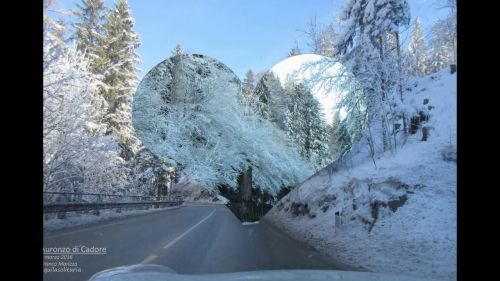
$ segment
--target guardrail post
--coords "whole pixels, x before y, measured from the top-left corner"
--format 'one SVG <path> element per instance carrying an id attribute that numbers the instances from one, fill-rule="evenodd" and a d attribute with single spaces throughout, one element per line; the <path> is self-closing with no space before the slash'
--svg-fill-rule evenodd
<path id="1" fill-rule="evenodd" d="M 66 193 L 64 194 L 58 194 L 61 195 L 57 197 L 56 201 L 61 203 L 65 203 L 68 202 L 67 194 Z M 60 219 L 65 219 L 66 217 L 66 212 L 64 211 L 62 211 L 57 213 L 57 218 Z"/>
<path id="2" fill-rule="evenodd" d="M 157 191 L 157 193 L 156 197 L 153 198 L 154 201 L 156 201 L 155 205 L 154 203 L 154 208 L 159 208 L 159 203 L 158 203 L 160 198 L 159 191 Z"/>
<path id="3" fill-rule="evenodd" d="M 121 208 L 122 209 L 121 207 L 117 207 L 116 212 L 117 213 L 121 213 L 122 212 Z M 118 196 L 121 197 L 123 196 Z M 122 199 L 121 201 L 123 201 Z"/>
<path id="4" fill-rule="evenodd" d="M 100 212 L 99 209 L 95 209 L 93 212 L 94 215 L 99 216 Z M 98 203 L 102 202 L 102 200 L 101 195 L 97 195 L 97 202 L 100 202 Z"/>

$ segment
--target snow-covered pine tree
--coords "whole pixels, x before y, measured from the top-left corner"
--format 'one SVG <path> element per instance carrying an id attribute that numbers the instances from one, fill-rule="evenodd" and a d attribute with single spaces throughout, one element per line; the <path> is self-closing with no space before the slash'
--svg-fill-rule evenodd
<path id="1" fill-rule="evenodd" d="M 249 104 L 255 88 L 254 82 L 255 84 L 254 75 L 254 74 L 251 69 L 249 69 L 246 74 L 242 86 L 243 97 L 246 103 Z"/>
<path id="2" fill-rule="evenodd" d="M 424 75 L 429 74 L 427 67 L 429 62 L 428 61 L 427 49 L 425 41 L 423 35 L 420 20 L 417 16 L 414 22 L 407 53 L 405 65 L 409 74 L 413 76 L 420 76 Z"/>
<path id="3" fill-rule="evenodd" d="M 278 77 L 272 72 L 267 72 L 261 79 L 257 85 L 254 92 L 254 98 L 255 102 L 252 103 L 253 110 L 261 117 L 274 123 L 282 130 L 286 130 L 285 121 L 286 117 L 285 116 L 290 99 L 290 98 L 283 87 Z"/>
<path id="4" fill-rule="evenodd" d="M 182 46 L 179 43 L 177 44 L 176 45 L 172 52 L 172 56 L 178 56 L 183 54 Z"/>
<path id="5" fill-rule="evenodd" d="M 290 101 L 286 115 L 286 131 L 289 138 L 297 147 L 301 156 L 307 161 L 317 168 L 321 168 L 327 163 L 328 149 L 328 138 L 325 121 L 323 120 L 322 111 L 318 102 L 314 97 L 309 89 L 304 84 L 287 84 L 287 91 L 290 96 Z"/>
<path id="6" fill-rule="evenodd" d="M 121 144 L 130 149 L 130 146 L 137 142 L 133 136 L 133 130 L 131 122 L 131 104 L 133 94 L 139 81 L 136 65 L 140 60 L 136 50 L 140 45 L 139 35 L 133 30 L 134 22 L 127 0 L 117 0 L 113 9 L 109 11 L 105 18 L 105 24 L 103 25 L 104 35 L 101 43 L 106 51 L 104 57 L 107 65 L 103 80 L 103 90 L 104 96 L 109 104 L 108 114 L 106 120 L 110 126 L 112 132 Z"/>
<path id="7" fill-rule="evenodd" d="M 399 87 L 398 91 L 401 99 L 403 99 L 402 94 L 402 74 L 400 49 L 399 30 L 400 26 L 408 26 L 410 22 L 410 10 L 407 0 L 370 0 L 365 11 L 365 19 L 368 23 L 365 31 L 372 42 L 378 49 L 380 53 L 380 59 L 384 66 L 388 66 L 389 61 L 385 58 L 390 55 L 391 49 L 387 48 L 387 42 L 385 39 L 389 37 L 394 36 L 396 50 L 397 52 L 397 65 L 393 67 L 397 69 L 397 83 Z M 386 73 L 381 72 L 382 85 L 382 101 L 386 100 L 387 96 L 390 92 L 390 88 L 386 84 L 390 80 Z M 391 66 L 384 68 L 390 70 Z M 385 141 L 384 143 L 384 150 L 386 150 Z"/>
<path id="8" fill-rule="evenodd" d="M 341 125 L 342 121 L 342 119 L 340 115 L 340 111 L 336 111 L 334 115 L 333 120 L 331 124 L 326 126 L 326 129 L 328 141 L 328 147 L 329 153 L 334 159 L 337 158 L 340 148 L 339 138 L 338 137 L 337 132 Z"/>
<path id="9" fill-rule="evenodd" d="M 271 92 L 268 85 L 267 81 L 274 78 L 272 72 L 266 72 L 262 77 L 257 84 L 255 89 L 252 103 L 250 104 L 255 113 L 257 113 L 261 117 L 268 120 L 270 118 L 269 107 Z"/>
<path id="10" fill-rule="evenodd" d="M 102 74 L 106 68 L 105 59 L 103 56 L 105 51 L 103 44 L 102 46 L 103 27 L 106 8 L 104 4 L 104 0 L 82 0 L 81 3 L 76 4 L 78 10 L 72 13 L 76 16 L 76 21 L 74 25 L 75 31 L 72 38 L 76 41 L 78 50 L 82 51 L 89 59 L 91 71 L 96 74 Z"/>
<path id="11" fill-rule="evenodd" d="M 263 118 L 269 120 L 271 115 L 270 111 L 270 107 L 272 91 L 272 85 L 278 85 L 274 82 L 279 79 L 277 79 L 272 72 L 266 72 L 262 77 L 256 86 L 255 90 L 254 99 L 256 100 L 253 104 L 254 109 L 257 114 Z"/>
<path id="12" fill-rule="evenodd" d="M 344 54 L 343 60 L 350 65 L 363 88 L 363 101 L 366 105 L 369 118 L 368 123 L 368 128 L 374 125 L 380 129 L 375 130 L 381 135 L 382 150 L 387 151 L 391 146 L 389 120 L 396 120 L 395 115 L 401 114 L 392 109 L 389 103 L 392 98 L 388 96 L 393 92 L 395 85 L 399 85 L 400 99 L 402 99 L 402 77 L 401 58 L 399 50 L 399 26 L 408 24 L 410 19 L 408 4 L 406 0 L 350 0 L 343 11 L 342 20 L 347 23 L 343 34 L 338 39 L 336 54 Z M 351 93 L 345 96 L 345 106 L 356 106 L 357 94 Z M 392 54 L 393 50 L 387 47 L 390 43 L 391 36 L 393 36 L 397 53 L 395 60 Z M 362 118 L 363 114 L 359 114 L 357 110 L 348 112 L 355 113 Z M 354 122 L 358 122 L 358 118 L 347 118 Z M 377 141 L 371 137 L 371 143 Z M 396 68 L 396 75 L 392 75 Z"/>

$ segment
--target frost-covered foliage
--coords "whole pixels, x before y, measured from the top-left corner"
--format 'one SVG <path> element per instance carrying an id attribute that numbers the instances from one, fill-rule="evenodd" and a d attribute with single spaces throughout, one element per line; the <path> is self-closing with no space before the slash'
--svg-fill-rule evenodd
<path id="1" fill-rule="evenodd" d="M 354 74 L 359 81 L 363 92 L 350 92 L 345 98 L 344 104 L 351 108 L 362 107 L 366 108 L 366 114 L 360 114 L 359 110 L 350 111 L 354 114 L 347 122 L 358 122 L 366 118 L 366 128 L 362 133 L 367 142 L 372 158 L 377 153 L 389 150 L 393 150 L 396 146 L 397 123 L 403 126 L 402 131 L 406 132 L 406 114 L 400 106 L 403 96 L 402 90 L 403 78 L 402 72 L 399 36 L 399 27 L 409 24 L 410 17 L 408 4 L 406 0 L 352 0 L 347 2 L 342 19 L 345 24 L 345 28 L 337 43 L 337 54 L 343 54 L 342 60 Z"/>
<path id="2" fill-rule="evenodd" d="M 431 52 L 430 59 L 430 64 L 429 68 L 434 72 L 441 70 L 444 67 L 448 65 L 457 63 L 457 22 L 456 13 L 452 10 L 448 16 L 445 19 L 439 20 L 434 24 L 431 30 L 430 51 Z"/>
<path id="3" fill-rule="evenodd" d="M 260 120 L 249 112 L 243 101 L 240 82 L 236 75 L 220 62 L 201 55 L 181 55 L 165 60 L 150 71 L 141 82 L 134 98 L 133 109 L 133 123 L 138 136 L 151 151 L 165 160 L 177 163 L 188 176 L 213 190 L 219 185 L 236 186 L 238 174 L 252 166 L 254 184 L 273 193 L 277 192 L 282 186 L 292 186 L 304 179 L 313 171 L 308 164 L 300 160 L 300 156 L 291 149 L 286 141 L 286 136 L 269 122 Z"/>
<path id="4" fill-rule="evenodd" d="M 335 55 L 334 49 L 334 45 L 337 35 L 337 33 L 335 29 L 332 24 L 330 24 L 322 31 L 320 39 L 320 49 L 318 54 L 323 56 L 330 57 L 334 57 Z"/>
<path id="5" fill-rule="evenodd" d="M 365 38 L 375 44 L 383 45 L 384 36 L 389 33 L 399 33 L 399 25 L 407 25 L 410 20 L 409 6 L 406 0 L 348 0 L 345 5 L 340 19 L 346 24 L 337 41 L 337 53 L 345 53 L 350 48 L 357 45 L 356 38 Z"/>
<path id="6" fill-rule="evenodd" d="M 137 83 L 135 63 L 138 57 L 134 50 L 138 45 L 138 36 L 132 31 L 133 21 L 126 1 L 117 1 L 114 9 L 106 8 L 101 0 L 83 0 L 79 6 L 72 43 L 65 38 L 68 25 L 61 21 L 54 21 L 44 13 L 44 190 L 58 190 L 92 192 L 140 194 L 156 194 L 156 192 L 165 192 L 163 188 L 169 180 L 172 168 L 145 148 L 135 137 L 131 123 L 131 97 Z M 48 8 L 51 3 L 47 2 L 44 8 Z M 114 93 L 111 97 L 105 93 Z"/>
<path id="7" fill-rule="evenodd" d="M 142 146 L 127 163 L 127 166 L 130 167 L 130 173 L 129 175 L 131 183 L 126 191 L 128 194 L 147 195 L 167 195 L 168 193 L 167 187 L 172 184 L 176 175 L 176 170 L 170 165 L 151 152 L 150 150 Z"/>
<path id="8" fill-rule="evenodd" d="M 310 19 L 307 29 L 304 32 L 308 39 L 307 44 L 311 53 L 328 57 L 334 57 L 335 53 L 334 50 L 337 34 L 333 24 L 331 24 L 324 26 L 320 23 L 319 24 L 315 16 Z"/>
<path id="9" fill-rule="evenodd" d="M 405 62 L 406 68 L 409 74 L 413 76 L 420 76 L 425 75 L 430 73 L 428 66 L 429 66 L 429 61 L 427 49 L 426 44 L 424 39 L 420 22 L 420 19 L 417 17 L 414 22 L 407 53 Z"/>
<path id="10" fill-rule="evenodd" d="M 250 104 L 251 103 L 250 101 L 252 97 L 255 87 L 255 83 L 254 74 L 251 69 L 249 69 L 246 74 L 242 86 L 242 90 L 243 96 L 246 102 Z"/>
<path id="11" fill-rule="evenodd" d="M 184 52 L 182 48 L 181 44 L 178 43 L 172 51 L 172 56 L 175 56 L 182 55 L 183 51 Z"/>
<path id="12" fill-rule="evenodd" d="M 410 9 L 407 0 L 368 0 L 366 5 L 362 19 L 364 23 L 364 28 L 363 33 L 367 34 L 372 41 L 383 40 L 382 38 L 387 34 L 399 33 L 399 27 L 402 26 L 408 25 L 410 21 Z"/>
<path id="13" fill-rule="evenodd" d="M 290 140 L 303 157 L 318 169 L 342 155 L 358 140 L 366 122 L 366 103 L 362 99 L 362 91 L 360 84 L 352 74 L 336 59 L 314 54 L 306 54 L 286 59 L 272 67 L 270 71 L 261 78 L 254 92 L 252 107 L 261 117 L 274 123 L 287 134 Z M 352 94 L 345 97 L 348 92 Z"/>
<path id="14" fill-rule="evenodd" d="M 43 158 L 44 190 L 87 191 L 97 192 L 122 189 L 127 183 L 126 175 L 127 171 L 122 164 L 123 160 L 119 156 L 119 150 L 114 140 L 110 137 L 104 136 L 107 127 L 100 122 L 101 113 L 107 106 L 106 101 L 96 93 L 99 77 L 89 72 L 89 63 L 84 54 L 77 50 L 75 46 L 67 46 L 51 33 L 53 23 L 47 20 L 47 28 L 44 32 L 43 51 Z"/>
<path id="15" fill-rule="evenodd" d="M 282 83 L 277 75 L 272 70 L 263 76 L 257 85 L 252 97 L 254 99 L 249 101 L 251 107 L 260 117 L 273 123 L 287 135 L 295 150 L 298 151 L 302 158 L 310 163 L 317 169 L 324 167 L 331 158 L 329 154 L 327 126 L 323 114 L 323 109 L 315 96 L 313 96 L 311 87 L 305 85 L 290 78 Z"/>
<path id="16" fill-rule="evenodd" d="M 337 159 L 349 151 L 353 144 L 358 141 L 365 127 L 367 111 L 361 84 L 356 78 L 343 64 L 339 63 L 338 59 L 321 56 L 311 55 L 306 55 L 312 57 L 302 63 L 286 76 L 298 83 L 305 83 L 310 88 L 314 95 L 321 105 L 321 111 L 328 117 L 325 120 L 327 124 L 326 129 L 328 134 L 327 141 L 329 148 L 329 152 L 324 159 L 324 161 L 331 161 Z M 288 68 L 287 64 L 280 66 L 278 65 L 272 68 L 279 72 L 279 69 Z"/>

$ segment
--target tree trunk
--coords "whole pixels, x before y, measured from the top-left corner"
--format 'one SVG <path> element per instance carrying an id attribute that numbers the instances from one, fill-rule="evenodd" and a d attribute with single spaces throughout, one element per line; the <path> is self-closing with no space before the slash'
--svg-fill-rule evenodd
<path id="1" fill-rule="evenodd" d="M 384 152 L 389 150 L 391 147 L 391 145 L 388 130 L 387 122 L 385 114 L 385 111 L 383 111 L 383 114 L 381 122 L 382 124 L 382 132 L 383 144 L 383 148 Z"/>
<path id="2" fill-rule="evenodd" d="M 395 32 L 396 41 L 397 47 L 398 67 L 398 73 L 399 77 L 398 84 L 398 90 L 402 104 L 404 100 L 403 95 L 402 77 L 403 75 L 402 65 L 401 52 L 400 41 L 399 32 Z M 404 143 L 406 142 L 407 136 L 407 135 L 406 115 L 403 111 L 402 115 L 403 123 L 403 127 Z"/>
<path id="3" fill-rule="evenodd" d="M 240 192 L 241 199 L 244 201 L 248 201 L 251 199 L 252 191 L 252 168 L 250 167 L 245 171 L 241 172 L 239 176 L 238 177 L 238 185 Z"/>
<path id="4" fill-rule="evenodd" d="M 387 100 L 386 85 L 387 82 L 385 77 L 385 73 L 386 72 L 382 71 L 380 76 L 381 82 L 381 103 L 380 105 L 382 110 L 381 111 L 382 117 L 381 115 L 382 134 L 383 150 L 384 152 L 390 149 L 390 140 L 389 140 L 387 124 L 386 116 L 384 108 L 386 100 Z M 382 35 L 379 39 L 379 46 L 380 58 L 382 62 L 383 65 L 384 61 L 384 39 Z"/>
<path id="5" fill-rule="evenodd" d="M 403 102 L 402 75 L 402 69 L 401 56 L 400 43 L 399 32 L 395 32 L 396 41 L 397 49 L 397 53 L 398 73 L 398 92 L 400 96 L 401 101 Z"/>

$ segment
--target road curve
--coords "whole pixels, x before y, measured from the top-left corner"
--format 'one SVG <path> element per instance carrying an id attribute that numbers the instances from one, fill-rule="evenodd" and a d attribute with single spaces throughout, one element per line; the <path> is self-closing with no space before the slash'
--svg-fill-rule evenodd
<path id="1" fill-rule="evenodd" d="M 44 254 L 44 268 L 59 261 L 72 263 L 68 268 L 80 268 L 82 272 L 52 272 L 44 273 L 44 281 L 73 281 L 86 280 L 96 272 L 113 267 L 136 264 L 157 264 L 167 266 L 179 273 L 189 274 L 218 273 L 273 269 L 344 269 L 309 248 L 288 237 L 271 226 L 265 223 L 243 226 L 229 209 L 223 205 L 209 204 L 189 204 L 178 208 L 146 214 L 46 233 L 43 242 L 45 248 L 61 247 L 87 249 L 93 247 L 106 249 L 106 254 L 73 254 L 70 260 L 48 260 L 49 254 Z"/>

